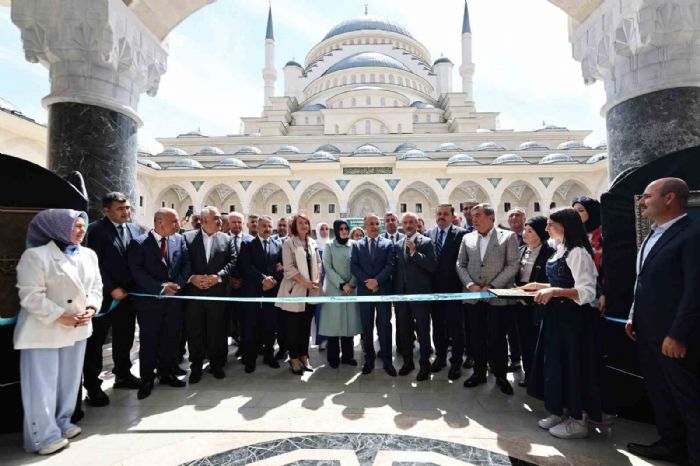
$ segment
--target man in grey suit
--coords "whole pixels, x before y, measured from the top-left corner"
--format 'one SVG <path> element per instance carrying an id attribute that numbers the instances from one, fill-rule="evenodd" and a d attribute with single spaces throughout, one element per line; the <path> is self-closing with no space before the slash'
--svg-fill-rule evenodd
<path id="1" fill-rule="evenodd" d="M 216 207 L 206 207 L 201 210 L 202 229 L 187 232 L 184 236 L 190 258 L 192 275 L 189 280 L 187 294 L 195 296 L 212 296 L 225 297 L 229 295 L 229 282 L 236 266 L 236 253 L 230 236 L 220 231 L 221 223 L 221 215 Z M 189 379 L 190 385 L 199 382 L 202 376 L 202 366 L 205 356 L 209 357 L 211 373 L 219 380 L 225 376 L 223 369 L 226 362 L 228 352 L 227 335 L 227 322 L 229 317 L 226 311 L 226 302 L 220 301 L 187 300 L 185 304 L 185 330 L 189 351 L 191 370 Z"/>
<path id="2" fill-rule="evenodd" d="M 402 223 L 405 233 L 404 237 L 397 242 L 394 247 L 396 259 L 396 265 L 394 273 L 394 291 L 398 294 L 424 294 L 432 292 L 431 278 L 437 267 L 433 243 L 430 238 L 417 233 L 417 216 L 412 213 L 405 213 L 402 218 Z M 398 375 L 408 375 L 415 367 L 413 361 L 413 348 L 414 328 L 417 333 L 420 346 L 419 371 L 415 380 L 422 381 L 430 378 L 430 302 L 407 301 L 396 303 L 396 314 L 397 338 L 401 343 L 400 347 L 406 350 L 402 353 L 404 364 Z"/>
<path id="3" fill-rule="evenodd" d="M 467 291 L 472 292 L 486 291 L 490 289 L 511 288 L 519 268 L 519 256 L 517 238 L 513 232 L 495 227 L 495 211 L 489 204 L 477 204 L 471 211 L 472 220 L 475 231 L 464 235 L 456 264 L 458 274 Z M 504 394 L 513 395 L 512 387 L 506 378 L 507 356 L 506 332 L 510 309 L 506 300 L 493 299 L 488 301 L 476 301 L 469 303 L 470 307 L 468 314 L 471 333 L 475 352 L 474 356 L 475 362 L 473 375 L 463 383 L 465 387 L 474 387 L 486 382 L 487 360 L 496 378 L 496 383 Z"/>

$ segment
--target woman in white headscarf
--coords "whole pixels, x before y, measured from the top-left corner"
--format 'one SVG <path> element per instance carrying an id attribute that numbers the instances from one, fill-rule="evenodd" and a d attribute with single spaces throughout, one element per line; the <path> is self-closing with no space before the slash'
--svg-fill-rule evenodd
<path id="1" fill-rule="evenodd" d="M 323 260 L 323 256 L 326 244 L 330 242 L 330 228 L 328 224 L 329 223 L 321 222 L 315 226 L 316 237 L 316 241 L 320 258 Z M 326 349 L 327 341 L 327 337 L 319 333 L 322 305 L 315 305 L 314 309 L 313 332 L 315 344 L 319 346 L 319 350 L 322 351 Z M 321 284 L 323 284 L 325 279 L 325 270 L 322 270 L 321 279 Z"/>
<path id="2" fill-rule="evenodd" d="M 14 346 L 20 353 L 21 392 L 24 411 L 24 446 L 27 451 L 44 455 L 57 452 L 68 445 L 68 440 L 81 433 L 81 429 L 70 422 L 76 405 L 87 339 L 92 333 L 91 319 L 102 305 L 102 282 L 96 254 L 92 250 L 80 246 L 87 229 L 87 215 L 83 212 L 67 209 L 51 209 L 38 213 L 29 225 L 27 237 L 28 249 L 23 253 L 17 266 L 17 284 L 21 307 L 14 333 Z"/>

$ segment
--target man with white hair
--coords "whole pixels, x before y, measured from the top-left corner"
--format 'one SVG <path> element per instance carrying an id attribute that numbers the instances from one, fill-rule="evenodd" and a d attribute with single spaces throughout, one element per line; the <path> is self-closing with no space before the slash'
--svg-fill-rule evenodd
<path id="1" fill-rule="evenodd" d="M 200 229 L 187 232 L 184 236 L 190 256 L 192 274 L 187 287 L 187 294 L 192 296 L 225 297 L 229 295 L 229 280 L 235 269 L 237 256 L 230 237 L 221 231 L 221 215 L 216 207 L 204 207 L 200 213 L 202 224 Z M 226 302 L 220 301 L 188 300 L 185 304 L 185 333 L 189 349 L 190 371 L 189 383 L 194 384 L 201 380 L 203 362 L 206 354 L 210 363 L 210 371 L 218 380 L 226 376 L 223 370 L 228 352 Z"/>

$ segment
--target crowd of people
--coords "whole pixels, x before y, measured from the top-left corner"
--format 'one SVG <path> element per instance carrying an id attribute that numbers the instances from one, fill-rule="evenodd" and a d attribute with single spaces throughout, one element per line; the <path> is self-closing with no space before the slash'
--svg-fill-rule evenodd
<path id="1" fill-rule="evenodd" d="M 437 205 L 434 228 L 426 230 L 424 221 L 415 213 L 366 215 L 362 229 L 340 219 L 313 227 L 303 212 L 276 221 L 265 215 L 222 214 L 214 207 L 205 207 L 190 219 L 193 229 L 182 232 L 183 222 L 172 208 L 155 212 L 153 229 L 143 233 L 132 223 L 129 199 L 121 193 L 108 193 L 103 200 L 104 218 L 88 225 L 83 212 L 55 209 L 39 213 L 29 226 L 28 248 L 17 267 L 21 310 L 15 334 L 15 347 L 21 351 L 21 378 L 25 418 L 25 449 L 44 454 L 57 452 L 82 430 L 72 421 L 82 373 L 87 403 L 96 407 L 108 405 L 110 397 L 101 389 L 102 349 L 111 326 L 115 388 L 138 389 L 138 400 L 151 396 L 156 379 L 162 386 L 183 387 L 201 382 L 207 360 L 209 373 L 218 380 L 225 377 L 230 341 L 237 346 L 244 373 L 253 373 L 259 361 L 277 370 L 283 360 L 295 376 L 314 371 L 308 348 L 312 341 L 324 347 L 329 367 L 358 366 L 353 339 L 360 335 L 363 375 L 373 373 L 377 358 L 388 376 L 407 376 L 416 370 L 416 381 L 426 381 L 446 367 L 448 380 L 461 379 L 464 368 L 473 370 L 462 384 L 469 389 L 486 383 L 489 372 L 503 395 L 515 393 L 506 373 L 524 369 L 518 384 L 543 402 L 549 413 L 538 425 L 559 439 L 586 438 L 590 423 L 608 424 L 616 415 L 605 376 L 600 332 L 605 310 L 605 281 L 601 271 L 603 252 L 599 201 L 585 197 L 573 199 L 571 208 L 555 210 L 548 216 L 530 216 L 520 207 L 507 212 L 507 227 L 498 225 L 492 205 L 465 201 L 462 221 L 451 204 Z M 697 226 L 685 215 L 689 188 L 679 179 L 663 179 L 649 185 L 640 203 L 646 216 L 659 225 L 641 248 L 634 306 L 626 330 L 638 343 L 644 373 L 656 412 L 662 441 L 652 446 L 630 444 L 631 452 L 650 457 L 681 455 L 695 462 L 700 422 L 697 365 L 676 364 L 698 351 L 691 343 L 698 321 L 697 285 L 698 265 Z M 646 265 L 654 256 L 681 268 L 667 289 L 677 295 L 675 307 L 666 306 L 661 317 L 651 288 L 661 272 Z M 463 292 L 482 293 L 480 299 L 390 302 L 381 296 Z M 509 299 L 487 294 L 490 290 L 514 288 L 530 293 L 532 299 Z M 136 322 L 139 329 L 139 378 L 130 371 Z M 324 296 L 374 297 L 378 299 L 314 304 L 313 298 Z M 237 298 L 273 298 L 272 302 L 241 301 Z M 179 366 L 188 353 L 189 373 Z M 417 342 L 418 364 L 413 361 Z"/>

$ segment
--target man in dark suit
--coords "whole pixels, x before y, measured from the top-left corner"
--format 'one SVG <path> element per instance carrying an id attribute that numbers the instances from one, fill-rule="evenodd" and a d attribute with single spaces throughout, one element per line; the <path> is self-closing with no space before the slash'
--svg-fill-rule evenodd
<path id="1" fill-rule="evenodd" d="M 431 278 L 437 267 L 434 247 L 431 239 L 417 233 L 417 216 L 412 213 L 405 213 L 402 218 L 402 224 L 405 234 L 395 245 L 396 267 L 394 273 L 394 291 L 398 294 L 420 294 L 431 293 Z M 422 381 L 430 378 L 430 302 L 424 301 L 396 302 L 396 316 L 397 336 L 402 342 L 401 347 L 406 350 L 402 354 L 404 363 L 398 374 L 403 376 L 407 375 L 415 368 L 413 360 L 413 347 L 414 329 L 417 334 L 420 347 L 419 371 L 415 380 Z"/>
<path id="2" fill-rule="evenodd" d="M 191 263 L 191 274 L 185 294 L 192 296 L 204 296 L 225 297 L 229 296 L 229 286 L 230 278 L 236 266 L 236 256 L 230 236 L 220 231 L 221 223 L 221 214 L 216 207 L 205 207 L 200 214 L 202 225 L 200 229 L 187 232 L 184 236 Z M 185 319 L 185 331 L 189 351 L 190 371 L 189 384 L 195 384 L 201 380 L 203 362 L 206 354 L 209 360 L 211 373 L 219 380 L 225 377 L 224 368 L 228 354 L 226 301 L 187 300 L 184 305 Z"/>
<path id="3" fill-rule="evenodd" d="M 103 285 L 103 296 L 102 311 L 93 320 L 93 332 L 87 342 L 83 370 L 85 387 L 87 391 L 87 403 L 97 408 L 109 404 L 109 398 L 101 388 L 102 381 L 99 377 L 103 367 L 103 354 L 102 350 L 111 325 L 112 329 L 112 357 L 114 364 L 112 371 L 115 376 L 114 388 L 138 389 L 142 382 L 130 372 L 131 365 L 130 352 L 133 344 L 136 318 L 131 299 L 127 293 L 133 286 L 127 263 L 126 250 L 131 238 L 137 237 L 140 233 L 137 227 L 131 223 L 131 208 L 129 199 L 123 193 L 109 192 L 102 198 L 104 217 L 90 224 L 88 231 L 87 246 L 97 253 Z"/>
<path id="4" fill-rule="evenodd" d="M 128 265 L 134 284 L 134 290 L 140 293 L 170 296 L 174 295 L 187 284 L 190 273 L 190 260 L 184 238 L 179 233 L 179 221 L 177 213 L 173 209 L 161 208 L 154 214 L 154 228 L 147 233 L 132 239 L 127 250 Z M 154 382 L 154 371 L 157 367 L 161 384 L 167 384 L 173 387 L 183 387 L 187 384 L 175 377 L 174 372 L 177 360 L 178 334 L 182 325 L 182 303 L 177 300 L 134 297 L 134 305 L 140 330 L 140 348 L 139 355 L 142 384 L 137 396 L 139 400 L 150 396 Z"/>
<path id="5" fill-rule="evenodd" d="M 271 236 L 272 239 L 276 239 L 280 241 L 280 242 L 284 242 L 288 237 L 288 219 L 285 217 L 280 217 L 277 223 L 277 232 Z"/>
<path id="6" fill-rule="evenodd" d="M 437 259 L 437 270 L 431 277 L 433 291 L 440 293 L 458 293 L 462 291 L 463 287 L 455 268 L 462 239 L 466 231 L 451 224 L 454 218 L 454 207 L 450 204 L 440 204 L 436 210 L 436 220 L 437 226 L 427 232 L 427 236 L 431 239 L 434 245 Z M 463 304 L 459 301 L 439 301 L 432 304 L 430 313 L 433 329 L 433 340 L 436 351 L 436 357 L 431 367 L 431 372 L 437 372 L 447 365 L 447 356 L 448 338 L 451 343 L 450 369 L 447 376 L 451 380 L 457 380 L 461 375 L 461 369 L 465 343 L 464 336 L 464 325 Z"/>
<path id="7" fill-rule="evenodd" d="M 262 215 L 258 220 L 258 235 L 251 240 L 243 243 L 241 250 L 240 265 L 242 280 L 241 297 L 276 297 L 283 277 L 282 254 L 282 245 L 280 241 L 270 237 L 272 230 L 272 218 Z M 251 373 L 255 370 L 259 347 L 263 347 L 263 362 L 273 368 L 280 368 L 279 362 L 274 358 L 274 343 L 277 330 L 277 309 L 273 303 L 243 303 L 244 312 L 242 337 L 243 347 L 243 360 L 246 373 Z"/>
<path id="8" fill-rule="evenodd" d="M 390 240 L 380 237 L 380 223 L 378 215 L 370 214 L 365 217 L 364 226 L 367 236 L 360 241 L 353 243 L 351 254 L 351 272 L 358 282 L 357 292 L 358 296 L 377 296 L 390 294 L 392 290 L 392 274 L 394 269 L 395 257 L 393 246 Z M 363 347 L 365 358 L 362 374 L 370 374 L 374 368 L 376 355 L 374 347 L 374 337 L 375 317 L 384 369 L 390 376 L 397 376 L 396 371 L 392 363 L 392 332 L 390 303 L 385 302 L 373 302 L 369 303 L 360 303 L 360 308 L 362 327 Z"/>
<path id="9" fill-rule="evenodd" d="M 472 222 L 472 208 L 479 203 L 473 199 L 460 203 L 460 207 L 464 216 L 464 228 L 467 233 L 471 233 L 475 229 Z"/>
<path id="10" fill-rule="evenodd" d="M 244 214 L 237 212 L 229 212 L 229 221 L 231 241 L 232 246 L 237 257 L 240 255 L 241 246 L 243 242 L 251 239 L 253 237 L 243 232 Z M 241 355 L 240 349 L 242 345 L 240 337 L 242 326 L 242 317 L 243 311 L 240 303 L 233 302 L 229 302 L 226 307 L 230 317 L 230 334 L 235 342 L 238 344 L 239 348 L 235 355 L 237 357 Z M 237 267 L 230 279 L 231 295 L 233 297 L 240 296 L 240 290 L 242 286 L 242 281 L 240 277 L 240 268 Z"/>
<path id="11" fill-rule="evenodd" d="M 631 443 L 627 447 L 631 453 L 648 458 L 700 466 L 700 384 L 699 380 L 700 352 L 700 237 L 700 226 L 687 215 L 689 188 L 683 180 L 676 178 L 663 178 L 648 185 L 640 200 L 642 215 L 654 222 L 651 232 L 641 245 L 637 260 L 637 277 L 634 300 L 626 328 L 627 335 L 636 341 L 644 380 L 655 414 L 660 440 L 650 445 Z"/>
<path id="12" fill-rule="evenodd" d="M 398 231 L 399 221 L 397 215 L 393 212 L 389 211 L 384 214 L 384 224 L 385 232 L 382 236 L 390 241 L 395 244 L 405 236 L 404 234 Z"/>
<path id="13" fill-rule="evenodd" d="M 515 277 L 519 269 L 519 254 L 516 237 L 513 232 L 495 227 L 495 212 L 489 204 L 479 204 L 472 208 L 472 220 L 476 231 L 464 235 L 458 256 L 457 269 L 461 281 L 468 292 L 478 292 L 490 289 L 510 288 L 514 286 Z M 512 314 L 508 300 L 492 299 L 487 302 L 475 301 L 469 303 L 469 323 L 473 342 L 475 363 L 473 375 L 463 383 L 465 387 L 474 387 L 486 382 L 487 361 L 496 378 L 496 384 L 504 394 L 513 395 L 513 390 L 506 376 L 508 350 L 506 340 L 506 329 Z"/>

